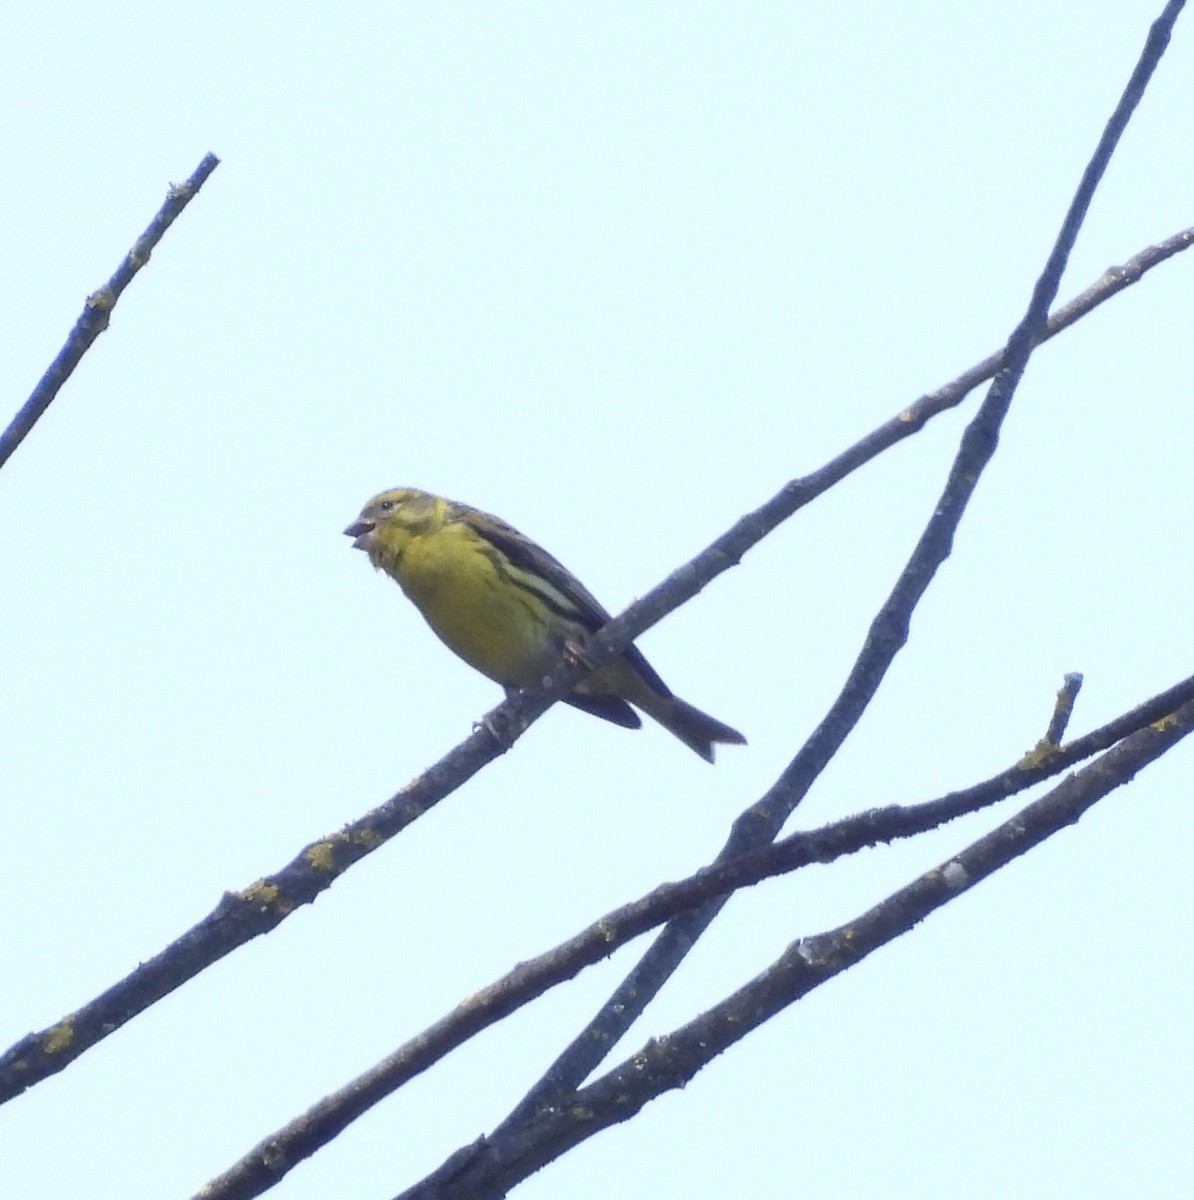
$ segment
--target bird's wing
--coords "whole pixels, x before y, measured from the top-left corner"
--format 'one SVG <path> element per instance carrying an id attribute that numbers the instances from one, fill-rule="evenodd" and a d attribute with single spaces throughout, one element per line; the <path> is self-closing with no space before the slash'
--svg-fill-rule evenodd
<path id="1" fill-rule="evenodd" d="M 611 615 L 570 571 L 544 549 L 509 524 L 489 514 L 465 505 L 456 504 L 458 517 L 514 564 L 531 575 L 543 578 L 570 604 L 571 614 L 585 629 L 594 632 L 607 622 Z M 624 659 L 653 691 L 666 699 L 673 694 L 639 649 L 632 644 L 623 653 Z"/>
<path id="2" fill-rule="evenodd" d="M 642 719 L 628 702 L 616 696 L 574 693 L 564 698 L 564 702 L 592 715 L 599 717 L 624 728 L 635 729 L 642 728 Z"/>

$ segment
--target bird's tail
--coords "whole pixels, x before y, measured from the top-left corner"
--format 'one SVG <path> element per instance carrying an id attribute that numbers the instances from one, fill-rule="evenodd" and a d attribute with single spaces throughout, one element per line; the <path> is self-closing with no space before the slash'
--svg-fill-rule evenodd
<path id="1" fill-rule="evenodd" d="M 706 761 L 711 763 L 715 760 L 715 744 L 746 744 L 746 738 L 735 729 L 719 721 L 678 697 L 655 697 L 655 701 L 646 711 L 665 728 Z"/>

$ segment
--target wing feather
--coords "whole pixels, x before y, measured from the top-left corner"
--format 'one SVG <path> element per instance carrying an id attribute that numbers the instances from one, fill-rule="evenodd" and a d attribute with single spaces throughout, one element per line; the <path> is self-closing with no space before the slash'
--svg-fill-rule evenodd
<path id="1" fill-rule="evenodd" d="M 590 632 L 595 632 L 610 619 L 611 615 L 570 571 L 550 554 L 509 524 L 489 514 L 462 504 L 453 503 L 453 516 L 468 524 L 474 531 L 523 572 L 548 584 L 551 591 L 535 589 L 543 602 L 563 616 L 573 619 Z M 623 653 L 624 659 L 648 686 L 661 697 L 670 698 L 673 694 L 639 649 L 632 644 Z M 575 705 L 620 724 L 626 723 L 584 704 Z M 575 698 L 568 698 L 570 703 L 576 703 Z"/>

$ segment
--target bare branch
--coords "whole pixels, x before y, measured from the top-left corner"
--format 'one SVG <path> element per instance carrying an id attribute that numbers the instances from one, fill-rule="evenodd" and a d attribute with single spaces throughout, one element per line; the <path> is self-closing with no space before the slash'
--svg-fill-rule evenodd
<path id="1" fill-rule="evenodd" d="M 185 183 L 171 186 L 165 201 L 149 225 L 132 247 L 108 282 L 90 295 L 65 344 L 28 399 L 0 436 L 0 469 L 4 465 L 44 413 L 92 344 L 109 325 L 112 311 L 124 290 L 149 259 L 153 250 L 169 228 L 219 164 L 219 158 L 208 153 Z"/>
<path id="2" fill-rule="evenodd" d="M 561 1104 L 542 1109 L 527 1124 L 481 1139 L 457 1152 L 440 1168 L 396 1200 L 495 1200 L 538 1169 L 605 1128 L 633 1117 L 644 1105 L 668 1091 L 682 1087 L 719 1054 L 803 996 L 912 928 L 931 913 L 1074 822 L 1096 803 L 1194 731 L 1194 703 L 1187 703 L 1168 717 L 1136 733 L 979 840 L 839 929 L 796 941 L 773 965 L 731 996 L 671 1034 L 650 1040 L 639 1052 Z"/>
<path id="3" fill-rule="evenodd" d="M 736 822 L 717 862 L 773 839 L 861 717 L 908 636 L 911 617 L 936 572 L 952 550 L 953 539 L 978 482 L 997 447 L 1000 430 L 1028 360 L 1046 330 L 1048 312 L 1089 205 L 1120 138 L 1168 44 L 1170 31 L 1184 4 L 1172 0 L 1151 28 L 1141 55 L 1086 168 L 1024 315 L 1008 339 L 998 372 L 978 412 L 964 432 L 942 494 L 909 561 L 873 621 L 863 647 L 847 681 L 823 720 L 764 798 L 747 809 Z M 596 1068 L 680 965 L 725 903 L 722 897 L 668 925 L 609 999 L 495 1131 L 495 1138 L 511 1137 L 541 1110 L 559 1107 Z M 607 634 L 620 625 L 622 618 L 606 627 Z"/>
<path id="4" fill-rule="evenodd" d="M 43 1030 L 27 1034 L 0 1057 L 0 1104 L 57 1072 L 142 1011 L 239 946 L 271 930 L 297 908 L 312 901 L 354 863 L 398 833 L 469 780 L 482 766 L 505 751 L 539 714 L 571 688 L 584 669 L 558 672 L 551 690 L 521 694 L 503 703 L 464 741 L 384 803 L 340 831 L 309 844 L 285 867 L 238 892 L 226 894 L 213 911 L 164 949 L 92 1001 Z M 885 450 L 924 427 L 931 418 L 956 405 L 1004 359 L 1002 351 L 945 386 L 927 394 L 813 474 L 789 482 L 783 489 L 610 623 L 585 653 L 591 661 L 603 662 L 697 592 L 794 513 Z M 1140 252 L 1121 267 L 1112 269 L 1057 313 L 1065 316 L 1051 333 L 1067 327 L 1194 242 L 1192 227 Z M 500 740 L 492 736 L 493 727 L 506 731 Z"/>
<path id="5" fill-rule="evenodd" d="M 202 1190 L 203 1200 L 245 1200 L 263 1193 L 375 1105 L 429 1068 L 463 1043 L 658 925 L 711 899 L 814 863 L 825 864 L 868 847 L 914 836 L 1025 790 L 1164 718 L 1183 704 L 1194 703 L 1194 677 L 1190 677 L 1067 747 L 1053 747 L 1053 754 L 1030 765 L 1023 760 L 991 779 L 945 797 L 917 805 L 873 809 L 779 841 L 710 866 L 678 882 L 661 885 L 647 895 L 607 913 L 585 929 L 466 998 L 456 1008 L 343 1087 L 321 1099 L 306 1112 L 266 1138 Z"/>

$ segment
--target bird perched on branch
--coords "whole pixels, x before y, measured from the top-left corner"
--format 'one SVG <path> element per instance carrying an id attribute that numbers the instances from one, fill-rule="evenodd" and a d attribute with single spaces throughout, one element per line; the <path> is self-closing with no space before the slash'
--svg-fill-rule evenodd
<path id="1" fill-rule="evenodd" d="M 571 573 L 538 545 L 501 520 L 479 510 L 416 489 L 398 488 L 375 495 L 345 532 L 374 565 L 395 580 L 443 642 L 467 663 L 509 691 L 539 684 L 563 653 L 582 661 L 586 638 L 609 620 L 609 614 Z M 595 670 L 564 699 L 572 706 L 626 728 L 640 728 L 642 721 L 634 709 L 641 709 L 709 763 L 713 762 L 715 743 L 745 744 L 743 735 L 674 695 L 637 648 L 631 645 L 619 657 Z"/>

